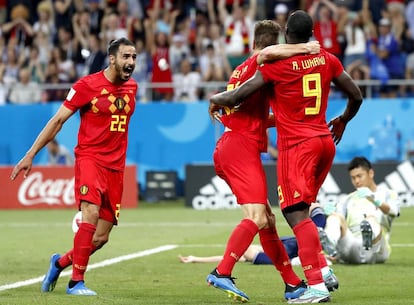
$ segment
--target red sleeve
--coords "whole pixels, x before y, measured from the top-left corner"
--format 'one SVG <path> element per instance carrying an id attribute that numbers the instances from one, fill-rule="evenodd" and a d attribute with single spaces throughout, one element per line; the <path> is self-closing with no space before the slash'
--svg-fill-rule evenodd
<path id="1" fill-rule="evenodd" d="M 73 111 L 75 111 L 80 108 L 87 104 L 91 101 L 91 97 L 90 93 L 95 91 L 89 89 L 84 79 L 81 79 L 75 83 L 70 90 L 64 102 L 64 105 L 68 108 Z"/>
<path id="2" fill-rule="evenodd" d="M 277 75 L 278 74 L 273 71 L 275 65 L 272 63 L 265 63 L 261 65 L 258 68 L 262 75 L 263 79 L 266 83 L 275 80 L 275 75 Z"/>
<path id="3" fill-rule="evenodd" d="M 344 68 L 342 64 L 338 58 L 334 55 L 330 53 L 327 52 L 326 54 L 330 57 L 329 60 L 331 62 L 332 68 L 333 78 L 336 78 L 340 76 L 344 70 Z"/>

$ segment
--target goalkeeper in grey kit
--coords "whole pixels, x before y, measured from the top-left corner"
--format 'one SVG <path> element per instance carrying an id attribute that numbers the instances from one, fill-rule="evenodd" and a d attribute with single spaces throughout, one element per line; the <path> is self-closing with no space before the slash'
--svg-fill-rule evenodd
<path id="1" fill-rule="evenodd" d="M 374 179 L 374 170 L 369 160 L 364 157 L 356 157 L 349 164 L 348 169 L 352 183 L 357 190 L 347 195 L 339 201 L 335 212 L 329 215 L 326 223 L 325 232 L 329 242 L 336 248 L 336 254 L 332 259 L 339 262 L 351 264 L 366 264 L 383 263 L 389 258 L 391 251 L 390 243 L 389 242 L 392 222 L 400 213 L 400 201 L 396 192 L 383 185 L 377 185 Z"/>

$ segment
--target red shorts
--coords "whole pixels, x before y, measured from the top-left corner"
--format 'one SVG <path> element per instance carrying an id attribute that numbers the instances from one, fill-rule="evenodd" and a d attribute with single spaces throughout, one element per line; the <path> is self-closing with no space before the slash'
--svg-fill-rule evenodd
<path id="1" fill-rule="evenodd" d="M 282 210 L 287 207 L 302 202 L 309 204 L 315 202 L 319 191 L 323 183 L 331 168 L 335 154 L 336 149 L 332 138 L 329 134 L 328 136 L 318 137 L 311 138 L 287 150 L 279 151 L 277 171 L 279 204 Z"/>
<path id="2" fill-rule="evenodd" d="M 213 155 L 214 159 L 215 170 L 218 176 L 225 180 L 230 187 L 237 200 L 238 204 L 254 203 L 267 204 L 267 187 L 265 174 L 260 157 L 260 153 L 259 146 L 257 142 L 241 134 L 231 131 L 225 133 L 218 141 Z"/>
<path id="3" fill-rule="evenodd" d="M 95 161 L 88 159 L 84 159 L 80 160 L 76 160 L 75 169 L 75 197 L 80 209 L 80 202 L 85 201 L 100 206 L 100 218 L 113 223 L 117 225 L 121 205 L 123 186 L 123 171 L 112 170 L 98 165 Z"/>

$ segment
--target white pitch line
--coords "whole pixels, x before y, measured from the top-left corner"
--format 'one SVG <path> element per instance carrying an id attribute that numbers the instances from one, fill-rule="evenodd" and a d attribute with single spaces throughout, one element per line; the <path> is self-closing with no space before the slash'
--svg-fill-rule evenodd
<path id="1" fill-rule="evenodd" d="M 138 252 L 117 257 L 110 259 L 105 260 L 94 264 L 88 265 L 88 271 L 94 269 L 103 267 L 129 260 L 154 254 L 174 249 L 178 247 L 177 245 L 165 245 L 159 247 Z M 0 291 L 3 291 L 20 287 L 27 286 L 41 282 L 43 280 L 44 276 L 34 278 L 30 279 L 13 283 L 0 286 Z M 63 271 L 60 276 L 64 276 L 71 275 L 72 271 Z"/>

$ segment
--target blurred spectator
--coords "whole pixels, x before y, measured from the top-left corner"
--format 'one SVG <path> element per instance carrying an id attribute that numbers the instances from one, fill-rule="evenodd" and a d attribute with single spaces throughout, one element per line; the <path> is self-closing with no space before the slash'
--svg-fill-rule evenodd
<path id="1" fill-rule="evenodd" d="M 33 31 L 36 33 L 42 32 L 46 36 L 48 41 L 52 43 L 54 38 L 56 34 L 55 30 L 54 17 L 54 13 L 53 9 L 52 2 L 48 0 L 44 0 L 38 3 L 37 9 L 38 19 L 33 25 Z"/>
<path id="2" fill-rule="evenodd" d="M 220 82 L 225 81 L 224 65 L 223 61 L 221 56 L 217 55 L 214 49 L 214 45 L 211 43 L 205 47 L 205 51 L 201 54 L 200 59 L 200 69 L 203 81 L 213 81 Z"/>
<path id="3" fill-rule="evenodd" d="M 278 23 L 281 27 L 282 31 L 279 35 L 279 44 L 281 44 L 286 43 L 285 34 L 285 28 L 287 20 L 289 14 L 289 10 L 288 6 L 284 3 L 278 3 L 274 8 L 274 21 Z"/>
<path id="4" fill-rule="evenodd" d="M 0 0 L 0 24 L 4 24 L 6 22 L 7 12 L 7 0 Z"/>
<path id="5" fill-rule="evenodd" d="M 45 33 L 41 32 L 37 32 L 34 37 L 33 44 L 34 45 L 38 48 L 39 54 L 39 59 L 40 63 L 44 66 L 46 66 L 50 59 L 51 53 L 53 46 L 48 39 L 48 37 Z"/>
<path id="6" fill-rule="evenodd" d="M 213 23 L 217 22 L 217 17 L 215 11 L 215 0 L 194 0 L 195 4 L 196 22 L 197 25 Z"/>
<path id="7" fill-rule="evenodd" d="M 391 31 L 391 24 L 389 19 L 384 18 L 379 21 L 379 31 L 377 53 L 380 58 L 387 69 L 390 79 L 404 79 L 404 65 L 402 55 L 400 51 L 400 46 L 395 36 Z M 398 86 L 382 86 L 380 92 L 382 97 L 396 97 L 398 92 Z"/>
<path id="8" fill-rule="evenodd" d="M 126 2 L 128 6 L 129 15 L 140 19 L 144 19 L 145 15 L 145 10 L 144 3 L 148 2 L 147 0 L 143 1 L 144 0 L 126 0 Z"/>
<path id="9" fill-rule="evenodd" d="M 2 60 L 5 64 L 3 76 L 2 81 L 5 85 L 11 85 L 17 82 L 18 81 L 19 69 L 20 67 L 18 49 L 14 48 L 13 44 L 12 44 L 7 45 L 6 53 L 6 57 Z"/>
<path id="10" fill-rule="evenodd" d="M 409 36 L 414 39 L 414 0 L 410 0 L 407 2 L 407 6 L 405 12 L 405 20 L 406 20 L 409 33 Z"/>
<path id="11" fill-rule="evenodd" d="M 151 70 L 151 65 L 150 67 L 151 60 L 147 50 L 146 49 L 144 40 L 139 38 L 135 40 L 135 46 L 137 54 L 135 69 L 132 76 L 139 84 L 137 94 L 137 100 L 143 102 L 147 101 L 147 96 L 146 92 L 147 88 L 146 84 L 148 83 L 150 70 Z"/>
<path id="12" fill-rule="evenodd" d="M 106 15 L 104 16 L 102 21 L 101 36 L 100 38 L 103 40 L 103 45 L 108 45 L 111 40 L 113 40 L 128 36 L 128 33 L 127 28 L 122 27 L 121 20 L 118 14 L 114 12 L 113 12 Z"/>
<path id="13" fill-rule="evenodd" d="M 287 7 L 288 11 L 291 12 L 297 10 L 297 9 L 306 10 L 310 7 L 310 3 L 307 6 L 307 2 L 312 2 L 314 0 L 265 0 L 265 7 L 264 5 L 265 13 L 265 17 L 264 18 L 268 19 L 272 19 L 276 16 L 274 16 L 274 11 L 277 5 L 282 4 Z"/>
<path id="14" fill-rule="evenodd" d="M 5 37 L 2 35 L 0 35 L 0 62 L 1 62 L 7 58 L 6 48 L 6 44 Z"/>
<path id="15" fill-rule="evenodd" d="M 386 0 L 387 5 L 388 19 L 390 20 L 391 24 L 391 30 L 398 41 L 400 41 L 404 30 L 405 22 L 405 18 L 404 14 L 405 8 L 405 1 L 403 0 Z"/>
<path id="16" fill-rule="evenodd" d="M 249 5 L 241 6 L 239 0 L 234 0 L 231 12 L 230 14 L 228 11 L 225 4 L 225 0 L 218 0 L 218 10 L 220 22 L 224 25 L 225 33 L 225 52 L 233 70 L 236 67 L 248 57 L 250 53 L 251 43 L 251 35 L 252 37 L 251 29 L 253 29 L 253 24 L 255 20 L 257 0 L 250 0 Z"/>
<path id="17" fill-rule="evenodd" d="M 405 66 L 405 78 L 408 80 L 414 80 L 414 0 L 410 0 L 407 4 L 405 12 L 406 27 L 402 36 L 401 47 L 405 57 L 406 57 Z M 414 85 L 402 85 L 402 96 L 414 96 Z"/>
<path id="18" fill-rule="evenodd" d="M 45 65 L 40 62 L 39 55 L 39 48 L 34 44 L 30 47 L 30 50 L 29 57 L 23 62 L 22 66 L 27 68 L 30 74 L 30 77 L 33 82 L 38 83 L 43 83 L 45 80 Z"/>
<path id="19" fill-rule="evenodd" d="M 58 143 L 59 142 L 55 139 L 54 139 L 48 143 L 47 146 L 48 155 L 47 158 L 48 165 L 69 165 L 67 166 L 73 165 L 74 161 L 74 159 L 72 155 L 66 147 Z"/>
<path id="20" fill-rule="evenodd" d="M 143 20 L 145 20 L 137 17 L 133 17 L 135 18 L 132 18 L 128 28 L 128 39 L 132 41 L 141 40 L 145 42 L 146 38 L 145 34 L 145 30 Z"/>
<path id="21" fill-rule="evenodd" d="M 89 74 L 95 73 L 102 70 L 105 64 L 106 54 L 102 50 L 100 41 L 96 34 L 90 34 L 88 37 L 88 46 L 84 51 L 88 53 L 85 60 L 84 69 L 82 73 L 83 76 Z"/>
<path id="22" fill-rule="evenodd" d="M 12 8 L 11 13 L 11 21 L 5 23 L 1 25 L 1 29 L 2 35 L 6 35 L 6 41 L 10 41 L 10 39 L 16 39 L 16 46 L 21 50 L 26 46 L 31 44 L 34 33 L 33 28 L 29 21 L 30 17 L 30 13 L 28 9 L 24 4 L 18 4 Z"/>
<path id="23" fill-rule="evenodd" d="M 72 26 L 74 35 L 74 39 L 76 48 L 76 53 L 78 54 L 80 48 L 80 57 L 76 56 L 75 58 L 75 64 L 76 74 L 79 76 L 84 75 L 85 69 L 85 63 L 91 52 L 90 47 L 90 43 L 89 39 L 91 34 L 90 31 L 90 15 L 87 10 L 83 10 L 75 13 L 72 18 Z M 99 47 L 99 40 L 98 42 L 98 49 Z"/>
<path id="24" fill-rule="evenodd" d="M 101 30 L 101 25 L 104 14 L 104 10 L 100 7 L 100 0 L 87 0 L 86 3 L 86 7 L 90 15 L 90 32 L 95 34 L 99 34 Z"/>
<path id="25" fill-rule="evenodd" d="M 343 63 L 346 70 L 352 77 L 357 76 L 356 80 L 357 79 L 369 79 L 370 75 L 369 67 L 366 59 L 367 53 L 367 43 L 365 34 L 362 28 L 362 22 L 360 14 L 354 13 L 348 13 L 348 20 L 344 28 L 345 37 L 346 41 L 346 46 L 344 52 L 344 56 Z"/>
<path id="26" fill-rule="evenodd" d="M 116 12 L 119 17 L 119 27 L 128 31 L 129 26 L 131 23 L 133 18 L 129 7 L 129 2 L 125 0 L 118 0 L 116 7 Z M 128 36 L 123 36 L 126 37 Z"/>
<path id="27" fill-rule="evenodd" d="M 62 54 L 62 59 L 72 62 L 75 68 L 77 63 L 82 63 L 84 60 L 81 53 L 82 48 L 79 41 L 75 38 L 73 33 L 72 22 L 69 25 L 60 27 L 57 29 L 58 33 L 58 39 L 55 45 L 61 50 Z M 66 73 L 71 75 L 71 71 Z"/>
<path id="28" fill-rule="evenodd" d="M 201 55 L 205 49 L 206 46 L 211 43 L 211 41 L 208 35 L 208 29 L 209 25 L 205 24 L 201 24 L 197 26 L 196 33 L 196 37 L 194 42 L 197 52 Z"/>
<path id="29" fill-rule="evenodd" d="M 179 14 L 179 11 L 175 10 L 172 10 L 172 5 L 171 1 L 167 0 L 151 0 L 148 6 L 147 10 L 147 14 L 150 18 L 153 23 L 152 27 L 154 32 L 159 33 L 157 32 L 162 32 L 168 35 L 174 32 L 176 18 Z M 174 12 L 174 20 L 172 20 L 171 12 Z M 171 22 L 174 22 L 174 26 L 171 26 Z"/>
<path id="30" fill-rule="evenodd" d="M 63 27 L 71 26 L 72 22 L 72 16 L 75 10 L 75 8 L 73 4 L 73 0 L 54 0 L 53 3 L 54 10 L 55 14 L 54 24 L 56 29 Z M 55 36 L 55 40 L 59 39 Z"/>
<path id="31" fill-rule="evenodd" d="M 176 73 L 180 72 L 181 68 L 181 64 L 182 60 L 189 57 L 190 55 L 190 49 L 185 38 L 182 34 L 174 34 L 172 38 L 172 43 L 169 49 L 169 60 L 171 67 L 172 73 Z"/>
<path id="32" fill-rule="evenodd" d="M 179 12 L 174 10 L 170 13 L 166 10 L 164 10 L 164 17 L 167 13 L 169 18 L 164 19 L 171 21 L 167 29 L 172 31 L 167 33 L 165 31 L 157 27 L 158 16 L 160 15 L 159 10 L 159 0 L 154 0 L 155 5 L 153 9 L 147 11 L 149 19 L 145 20 L 144 25 L 146 30 L 147 44 L 147 48 L 151 56 L 152 62 L 152 68 L 151 83 L 155 86 L 152 91 L 152 99 L 155 101 L 171 101 L 173 97 L 173 88 L 167 84 L 172 84 L 172 74 L 170 62 L 169 49 L 171 44 L 172 34 L 174 30 L 176 18 Z"/>
<path id="33" fill-rule="evenodd" d="M 58 76 L 60 81 L 65 83 L 69 83 L 74 81 L 76 77 L 76 73 L 74 61 L 69 58 L 67 58 L 67 54 L 65 51 L 58 47 L 54 47 L 52 51 L 52 56 L 50 61 L 49 64 L 52 62 L 56 63 L 58 70 Z"/>
<path id="34" fill-rule="evenodd" d="M 59 78 L 59 70 L 58 66 L 56 62 L 52 60 L 46 67 L 46 83 L 48 86 L 48 88 L 42 92 L 42 101 L 45 102 L 63 101 L 67 94 L 68 90 L 61 86 L 64 82 Z"/>
<path id="35" fill-rule="evenodd" d="M 406 61 L 405 78 L 408 80 L 414 80 L 414 52 L 410 54 L 409 54 Z M 408 89 L 406 89 L 406 94 L 411 95 L 409 96 L 414 96 L 414 84 L 413 84 L 409 86 L 408 85 Z"/>
<path id="36" fill-rule="evenodd" d="M 338 9 L 336 5 L 328 0 L 315 0 L 312 5 L 309 9 L 309 15 L 313 17 L 314 23 L 314 35 L 316 40 L 318 40 L 322 47 L 331 53 L 341 58 L 342 54 L 340 44 L 338 40 L 337 24 L 338 14 Z"/>
<path id="37" fill-rule="evenodd" d="M 194 102 L 199 101 L 199 98 L 201 77 L 200 72 L 192 71 L 191 62 L 186 58 L 181 61 L 180 66 L 180 73 L 173 73 L 174 93 L 174 100 L 178 102 Z"/>
<path id="38" fill-rule="evenodd" d="M 208 32 L 208 36 L 203 37 L 200 43 L 201 48 L 200 51 L 200 67 L 203 78 L 207 81 L 222 81 L 226 80 L 231 76 L 232 70 L 227 56 L 226 55 L 224 45 L 224 38 L 220 34 L 220 29 L 219 24 L 213 23 L 209 25 Z M 214 72 L 213 78 L 210 79 L 210 76 L 205 74 L 207 65 L 206 67 L 205 62 L 211 62 L 208 58 L 214 58 L 213 62 L 217 65 L 220 64 L 220 68 Z M 208 45 L 212 45 L 212 48 L 207 49 Z M 214 54 L 210 54 L 210 50 L 214 52 Z"/>
<path id="39" fill-rule="evenodd" d="M 364 8 L 370 12 L 370 18 L 374 24 L 378 24 L 380 19 L 383 18 L 384 13 L 387 11 L 387 5 L 386 0 L 355 0 L 354 3 L 353 7 L 353 11 L 359 11 Z"/>
<path id="40" fill-rule="evenodd" d="M 377 41 L 374 39 L 369 39 L 367 42 L 367 56 L 369 64 L 370 73 L 370 77 L 371 79 L 380 80 L 381 84 L 380 88 L 387 86 L 387 83 L 390 78 L 389 72 L 381 59 L 378 54 Z M 379 90 L 375 88 L 373 88 L 377 91 Z"/>
<path id="41" fill-rule="evenodd" d="M 15 104 L 28 104 L 39 103 L 41 100 L 41 91 L 37 83 L 32 81 L 31 78 L 30 72 L 28 68 L 21 68 L 19 71 L 19 81 L 11 87 L 10 91 L 9 98 L 10 103 Z"/>

